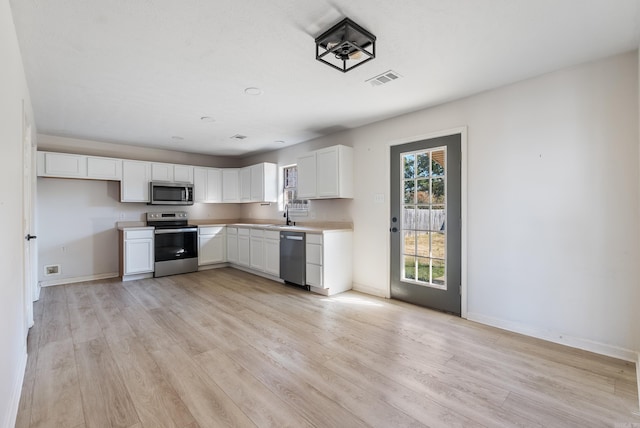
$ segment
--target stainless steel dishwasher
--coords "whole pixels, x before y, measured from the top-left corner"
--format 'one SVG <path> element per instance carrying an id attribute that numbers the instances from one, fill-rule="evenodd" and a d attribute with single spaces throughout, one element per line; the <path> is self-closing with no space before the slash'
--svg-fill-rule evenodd
<path id="1" fill-rule="evenodd" d="M 305 243 L 305 232 L 280 231 L 280 278 L 287 283 L 306 287 L 306 266 Z"/>

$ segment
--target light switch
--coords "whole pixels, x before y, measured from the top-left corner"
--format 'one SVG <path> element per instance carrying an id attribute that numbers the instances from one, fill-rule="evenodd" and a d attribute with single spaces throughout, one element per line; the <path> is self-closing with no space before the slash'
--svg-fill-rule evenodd
<path id="1" fill-rule="evenodd" d="M 384 194 L 380 193 L 376 193 L 378 194 L 374 194 L 374 203 L 379 204 L 380 204 L 384 203 L 385 197 L 384 199 Z"/>

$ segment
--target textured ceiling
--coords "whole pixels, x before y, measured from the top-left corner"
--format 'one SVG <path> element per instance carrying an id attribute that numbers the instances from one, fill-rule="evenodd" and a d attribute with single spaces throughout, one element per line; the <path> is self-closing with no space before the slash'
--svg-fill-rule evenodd
<path id="1" fill-rule="evenodd" d="M 554 70 L 639 48 L 640 0 L 428 0 L 377 1 L 367 0 L 228 0 L 10 0 L 39 133 L 201 153 L 236 156 L 275 149 L 455 99 Z M 377 58 L 345 75 L 315 60 L 314 38 L 346 15 L 377 36 Z M 391 69 L 399 73 L 402 78 L 376 88 L 365 80 Z M 246 88 L 259 87 L 263 94 L 255 96 L 244 93 Z M 243 140 L 230 139 L 235 133 L 248 136 Z M 202 116 L 213 117 L 214 122 L 201 121 Z"/>

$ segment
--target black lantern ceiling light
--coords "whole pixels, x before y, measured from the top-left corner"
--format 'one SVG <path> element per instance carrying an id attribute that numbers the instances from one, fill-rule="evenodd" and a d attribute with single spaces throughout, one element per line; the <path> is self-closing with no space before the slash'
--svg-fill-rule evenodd
<path id="1" fill-rule="evenodd" d="M 325 32 L 315 39 L 316 47 L 316 59 L 330 66 L 343 72 L 346 72 L 375 58 L 375 47 L 376 37 L 372 34 L 348 18 L 346 18 Z"/>

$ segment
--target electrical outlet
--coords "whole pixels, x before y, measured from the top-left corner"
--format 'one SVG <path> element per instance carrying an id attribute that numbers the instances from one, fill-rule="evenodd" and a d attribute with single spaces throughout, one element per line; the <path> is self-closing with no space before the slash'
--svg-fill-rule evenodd
<path id="1" fill-rule="evenodd" d="M 45 272 L 45 276 L 57 275 L 60 274 L 60 265 L 46 265 L 44 268 Z"/>

